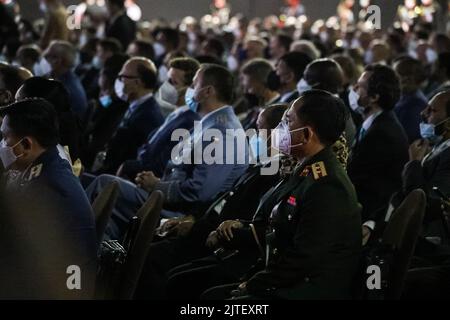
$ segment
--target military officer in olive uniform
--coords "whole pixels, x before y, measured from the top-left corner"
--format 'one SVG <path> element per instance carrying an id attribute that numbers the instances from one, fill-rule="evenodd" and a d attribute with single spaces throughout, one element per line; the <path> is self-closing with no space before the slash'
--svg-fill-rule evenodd
<path id="1" fill-rule="evenodd" d="M 11 299 L 87 299 L 92 297 L 96 265 L 96 251 L 97 247 L 93 212 L 86 195 L 78 180 L 73 174 L 69 162 L 61 158 L 56 147 L 58 142 L 58 125 L 55 111 L 52 105 L 43 99 L 29 99 L 1 108 L 0 113 L 3 117 L 1 128 L 2 140 L 0 148 L 0 158 L 4 168 L 19 172 L 18 178 L 6 188 L 4 198 L 7 202 L 8 214 L 2 212 L 0 224 L 0 242 L 3 248 L 0 253 L 0 297 Z"/>
<path id="2" fill-rule="evenodd" d="M 264 254 L 263 270 L 255 270 L 233 291 L 233 295 L 243 298 L 320 299 L 337 299 L 350 298 L 353 279 L 358 268 L 361 245 L 361 225 L 360 210 L 355 191 L 345 171 L 330 148 L 344 130 L 346 117 L 345 107 L 340 100 L 323 91 L 312 90 L 305 93 L 294 103 L 287 115 L 287 122 L 280 125 L 280 131 L 274 143 L 282 152 L 293 155 L 300 163 L 289 178 L 276 187 L 266 197 L 259 212 L 250 225 L 241 221 L 228 224 L 224 223 L 217 231 L 219 236 L 228 238 L 239 229 L 248 226 L 255 230 L 254 237 Z M 209 291 L 210 297 L 216 292 L 225 288 L 217 288 Z M 265 236 L 262 235 L 261 227 L 265 229 Z"/>
<path id="3" fill-rule="evenodd" d="M 280 123 L 277 132 L 272 138 L 273 146 L 283 153 L 293 155 L 299 162 L 292 174 L 276 185 L 263 196 L 252 221 L 231 220 L 223 222 L 216 231 L 210 235 L 209 241 L 221 243 L 224 248 L 238 250 L 237 257 L 250 249 L 259 251 L 261 256 L 260 262 L 244 277 L 245 281 L 240 284 L 228 285 L 211 289 L 203 294 L 204 298 L 220 299 L 230 297 L 231 289 L 239 297 L 297 299 L 316 299 L 351 298 L 351 286 L 359 264 L 361 245 L 361 225 L 360 210 L 355 191 L 342 165 L 335 156 L 331 147 L 343 132 L 348 115 L 341 100 L 324 91 L 313 90 L 305 93 L 295 102 L 288 112 L 285 122 Z M 228 269 L 239 268 L 239 260 L 232 257 L 224 260 L 221 264 L 231 266 L 230 260 L 235 260 L 235 266 L 220 269 L 218 274 L 212 277 L 210 268 L 203 278 L 198 268 L 190 273 L 185 271 L 171 280 L 180 282 L 177 287 L 169 282 L 169 289 L 183 286 L 181 282 L 195 275 L 199 286 L 216 281 Z"/>

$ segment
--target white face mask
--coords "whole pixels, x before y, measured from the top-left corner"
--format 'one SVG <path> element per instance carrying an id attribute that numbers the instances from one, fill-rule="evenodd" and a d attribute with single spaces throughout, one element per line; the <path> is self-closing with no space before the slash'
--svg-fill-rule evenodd
<path id="1" fill-rule="evenodd" d="M 49 63 L 45 58 L 41 58 L 39 62 L 35 64 L 33 68 L 33 72 L 35 76 L 44 76 L 50 74 L 52 71 L 51 65 Z"/>
<path id="2" fill-rule="evenodd" d="M 351 87 L 349 94 L 348 99 L 349 97 L 349 103 L 352 110 L 361 114 L 363 114 L 364 108 L 360 106 L 358 102 L 360 98 L 359 94 L 352 88 Z"/>
<path id="3" fill-rule="evenodd" d="M 0 144 L 0 160 L 2 161 L 3 167 L 8 170 L 10 166 L 16 162 L 18 158 L 22 156 L 23 154 L 17 156 L 14 152 L 14 148 L 21 143 L 23 139 L 11 147 L 6 145 L 6 143 L 3 139 Z"/>
<path id="4" fill-rule="evenodd" d="M 161 86 L 158 91 L 159 100 L 160 99 L 170 104 L 175 105 L 176 105 L 179 97 L 177 89 L 168 81 L 165 81 Z"/>
<path id="5" fill-rule="evenodd" d="M 312 89 L 312 88 L 303 78 L 298 82 L 297 87 L 297 89 L 300 95 L 304 94 L 303 93 Z"/>
<path id="6" fill-rule="evenodd" d="M 431 64 L 435 62 L 438 58 L 438 55 L 434 49 L 428 48 L 426 51 L 426 55 L 428 63 Z"/>
<path id="7" fill-rule="evenodd" d="M 290 155 L 292 148 L 304 145 L 306 143 L 300 143 L 295 145 L 291 145 L 292 141 L 291 133 L 307 129 L 306 127 L 300 128 L 290 131 L 288 124 L 284 121 L 283 121 L 273 130 L 271 138 L 271 145 L 273 149 L 277 150 L 283 154 Z"/>
<path id="8" fill-rule="evenodd" d="M 122 80 L 116 79 L 114 88 L 115 90 L 115 92 L 118 98 L 126 102 L 127 100 L 128 102 L 128 94 L 127 96 L 124 92 L 124 88 L 125 86 Z"/>
<path id="9" fill-rule="evenodd" d="M 373 63 L 374 57 L 373 52 L 372 50 L 368 50 L 365 54 L 364 59 L 365 64 L 367 64 L 368 65 Z"/>
<path id="10" fill-rule="evenodd" d="M 155 42 L 153 45 L 155 56 L 157 58 L 158 58 L 164 55 L 166 51 L 165 47 L 160 43 L 159 42 Z"/>
<path id="11" fill-rule="evenodd" d="M 48 11 L 48 7 L 47 6 L 44 2 L 40 2 L 40 3 L 39 7 L 42 12 L 45 13 Z"/>
<path id="12" fill-rule="evenodd" d="M 164 65 L 163 65 L 159 68 L 158 73 L 158 81 L 161 83 L 163 83 L 168 80 L 168 68 Z"/>

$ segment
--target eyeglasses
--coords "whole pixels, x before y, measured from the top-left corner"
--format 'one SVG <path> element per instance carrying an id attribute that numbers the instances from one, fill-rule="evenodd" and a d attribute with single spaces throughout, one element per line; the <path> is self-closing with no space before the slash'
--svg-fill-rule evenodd
<path id="1" fill-rule="evenodd" d="M 118 78 L 121 82 L 122 81 L 125 79 L 138 79 L 141 77 L 136 76 L 122 75 L 118 75 L 117 79 Z"/>

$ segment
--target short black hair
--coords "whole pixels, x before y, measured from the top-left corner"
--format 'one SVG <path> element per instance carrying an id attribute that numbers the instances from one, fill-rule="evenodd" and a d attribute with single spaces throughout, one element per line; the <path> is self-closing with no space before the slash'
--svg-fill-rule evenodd
<path id="1" fill-rule="evenodd" d="M 125 0 L 107 0 L 110 4 L 115 6 L 121 9 L 125 7 Z"/>
<path id="2" fill-rule="evenodd" d="M 288 52 L 293 41 L 292 37 L 284 33 L 279 33 L 274 36 L 278 39 L 278 40 L 281 46 Z"/>
<path id="3" fill-rule="evenodd" d="M 59 127 L 55 110 L 52 104 L 45 100 L 40 98 L 35 98 L 31 99 L 26 99 L 9 105 L 0 109 L 0 113 L 3 117 L 8 116 L 9 121 L 9 125 L 12 131 L 16 136 L 21 137 L 30 136 L 36 139 L 39 144 L 44 148 L 54 147 L 58 144 L 59 138 Z"/>
<path id="4" fill-rule="evenodd" d="M 450 79 L 450 52 L 445 52 L 440 54 L 439 54 L 437 63 L 438 63 L 439 70 L 440 69 L 444 70 L 445 73 L 447 78 Z"/>
<path id="5" fill-rule="evenodd" d="M 40 98 L 44 99 L 49 102 L 53 105 L 55 110 L 58 114 L 61 113 L 70 111 L 70 100 L 68 92 L 64 86 L 60 81 L 56 80 L 51 80 L 41 77 L 32 77 L 25 81 L 20 89 L 20 93 L 24 99 L 29 98 Z"/>
<path id="6" fill-rule="evenodd" d="M 294 102 L 294 105 L 300 101 L 303 102 L 302 107 L 297 110 L 297 116 L 302 120 L 304 124 L 312 126 L 317 134 L 319 139 L 324 145 L 329 146 L 334 144 L 344 132 L 347 120 L 349 116 L 346 107 L 341 99 L 326 91 L 322 90 L 310 90 L 305 92 L 304 92 L 300 98 Z"/>
<path id="7" fill-rule="evenodd" d="M 216 53 L 217 57 L 221 58 L 223 55 L 225 51 L 225 48 L 223 44 L 219 39 L 215 38 L 211 38 L 206 40 L 207 44 L 205 45 L 208 47 Z"/>
<path id="8" fill-rule="evenodd" d="M 129 57 L 128 55 L 119 53 L 115 54 L 106 60 L 105 63 L 104 68 L 101 70 L 101 74 L 107 78 L 110 83 L 114 83 L 114 82 L 118 76 L 124 64 L 128 61 Z"/>
<path id="9" fill-rule="evenodd" d="M 158 30 L 157 30 L 156 34 L 159 33 L 163 33 L 165 37 L 167 42 L 172 46 L 172 48 L 176 50 L 178 48 L 179 44 L 179 33 L 177 29 L 170 28 L 166 27 L 167 28 L 162 28 Z"/>
<path id="10" fill-rule="evenodd" d="M 189 86 L 192 84 L 194 76 L 200 67 L 200 63 L 196 60 L 192 58 L 183 57 L 181 58 L 177 58 L 170 60 L 169 64 L 169 68 L 172 68 L 182 70 L 185 74 L 183 81 L 184 81 L 185 85 Z"/>
<path id="11" fill-rule="evenodd" d="M 24 59 L 28 59 L 36 63 L 37 62 L 38 62 L 40 58 L 40 54 L 39 50 L 35 47 L 31 46 L 21 46 L 18 51 L 18 56 L 20 56 L 24 58 Z"/>
<path id="12" fill-rule="evenodd" d="M 343 83 L 343 72 L 339 64 L 334 60 L 328 58 L 324 58 L 315 60 L 308 65 L 305 71 L 304 77 L 308 84 L 312 86 L 317 89 L 328 91 L 333 94 L 337 94 L 342 89 Z"/>
<path id="13" fill-rule="evenodd" d="M 200 69 L 203 74 L 203 85 L 210 85 L 214 87 L 217 93 L 217 96 L 219 100 L 228 104 L 232 103 L 234 96 L 234 79 L 232 74 L 226 68 L 219 65 L 211 64 L 203 64 Z"/>
<path id="14" fill-rule="evenodd" d="M 289 52 L 281 57 L 280 60 L 284 62 L 289 69 L 293 72 L 295 76 L 295 79 L 298 83 L 303 76 L 304 71 L 306 68 L 308 64 L 312 62 L 312 59 L 306 54 L 302 52 Z"/>
<path id="15" fill-rule="evenodd" d="M 395 72 L 392 68 L 385 65 L 379 64 L 373 64 L 366 67 L 365 71 L 370 73 L 368 81 L 368 88 L 367 92 L 369 97 L 375 97 L 377 94 L 379 97 L 378 105 L 384 110 L 391 110 L 394 108 L 400 97 L 400 82 Z"/>
<path id="16" fill-rule="evenodd" d="M 136 69 L 137 73 L 145 88 L 155 90 L 157 85 L 158 75 L 153 68 L 148 68 L 146 65 L 142 64 L 137 64 Z"/>
<path id="17" fill-rule="evenodd" d="M 284 114 L 288 108 L 288 104 L 272 104 L 274 105 L 270 105 L 263 109 L 263 113 L 264 112 L 268 114 L 267 118 L 267 124 L 270 129 L 275 129 L 281 121 Z"/>
<path id="18" fill-rule="evenodd" d="M 152 42 L 145 40 L 139 40 L 141 39 L 131 42 L 137 47 L 138 51 L 138 56 L 141 56 L 149 59 L 153 61 L 155 57 L 154 49 L 153 44 Z"/>
<path id="19" fill-rule="evenodd" d="M 401 81 L 403 77 L 407 78 L 411 78 L 415 84 L 419 85 L 427 79 L 426 71 L 421 62 L 417 59 L 405 55 L 401 56 L 394 60 L 393 65 L 399 67 L 400 67 L 400 71 L 398 75 Z"/>
<path id="20" fill-rule="evenodd" d="M 5 86 L 6 91 L 7 90 L 14 96 L 24 81 L 24 80 L 20 75 L 19 68 L 7 64 L 1 63 L 0 64 L 0 76 L 2 79 Z"/>
<path id="21" fill-rule="evenodd" d="M 109 51 L 113 53 L 119 53 L 123 51 L 123 49 L 122 45 L 117 39 L 113 38 L 105 38 L 98 41 L 98 46 L 102 47 L 104 50 Z"/>

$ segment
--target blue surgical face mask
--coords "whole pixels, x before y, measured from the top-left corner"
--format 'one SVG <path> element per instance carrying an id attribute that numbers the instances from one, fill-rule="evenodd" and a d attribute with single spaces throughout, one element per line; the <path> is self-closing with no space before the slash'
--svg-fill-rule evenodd
<path id="1" fill-rule="evenodd" d="M 436 125 L 425 123 L 420 123 L 420 133 L 422 137 L 423 138 L 429 140 L 432 144 L 436 144 L 439 143 L 442 138 L 441 136 L 436 135 L 435 130 Z"/>
<path id="2" fill-rule="evenodd" d="M 258 159 L 263 159 L 268 156 L 267 147 L 267 143 L 265 139 L 260 136 L 256 134 L 251 139 L 250 137 L 249 143 L 253 156 Z"/>
<path id="3" fill-rule="evenodd" d="M 103 67 L 103 63 L 99 57 L 97 56 L 95 56 L 92 61 L 92 65 L 97 69 L 102 69 Z"/>
<path id="4" fill-rule="evenodd" d="M 445 123 L 449 119 L 445 119 L 445 120 L 436 125 L 427 123 L 424 122 L 420 123 L 420 131 L 422 138 L 427 139 L 432 143 L 436 144 L 440 142 L 441 141 L 443 137 L 440 135 L 436 133 L 436 127 L 441 125 Z"/>
<path id="5" fill-rule="evenodd" d="M 112 97 L 109 95 L 104 95 L 99 98 L 99 101 L 103 108 L 108 108 L 112 103 Z"/>
<path id="6" fill-rule="evenodd" d="M 194 89 L 189 87 L 186 91 L 185 96 L 185 101 L 187 106 L 194 112 L 198 112 L 199 104 L 199 102 L 195 100 L 195 95 L 196 93 Z"/>

